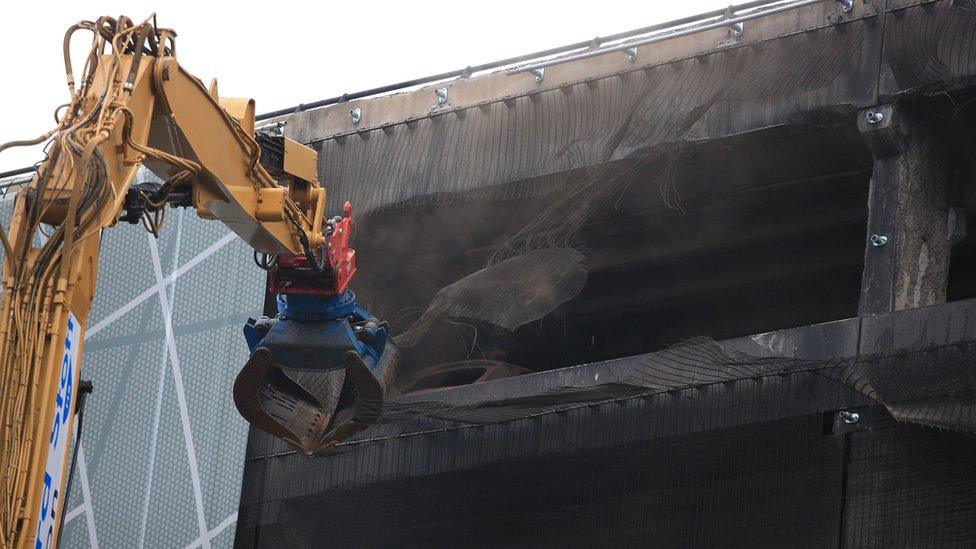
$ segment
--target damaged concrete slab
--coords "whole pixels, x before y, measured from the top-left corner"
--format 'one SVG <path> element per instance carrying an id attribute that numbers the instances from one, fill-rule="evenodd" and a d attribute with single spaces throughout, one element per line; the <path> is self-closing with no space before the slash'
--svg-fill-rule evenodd
<path id="1" fill-rule="evenodd" d="M 976 353 L 976 301 L 968 301 L 839 321 L 718 342 L 695 342 L 654 353 L 404 397 L 392 404 L 391 413 L 418 412 L 408 418 L 376 426 L 324 456 L 311 458 L 297 453 L 281 442 L 251 431 L 237 540 L 248 546 L 337 535 L 359 540 L 363 531 L 409 536 L 408 540 L 442 538 L 411 537 L 419 531 L 431 536 L 439 523 L 418 510 L 399 509 L 403 516 L 389 524 L 370 514 L 360 515 L 353 511 L 370 500 L 383 517 L 408 491 L 424 484 L 437 494 L 446 482 L 477 482 L 492 466 L 516 463 L 541 475 L 556 460 L 569 461 L 592 452 L 627 452 L 651 443 L 680 450 L 695 433 L 704 441 L 730 436 L 743 437 L 758 425 L 803 425 L 804 442 L 838 449 L 820 458 L 838 475 L 843 467 L 843 447 L 852 443 L 857 450 L 878 431 L 899 429 L 925 439 L 920 423 L 971 432 L 976 428 L 974 408 L 963 406 L 976 389 L 976 377 L 969 367 Z M 793 498 L 809 488 L 809 482 L 825 483 L 822 504 L 839 512 L 816 526 L 838 535 L 842 480 L 818 478 L 821 470 L 786 471 L 797 463 L 772 461 L 765 465 L 777 475 L 796 474 Z M 613 386 L 633 376 L 640 371 L 646 384 L 628 395 Z M 619 505 L 612 491 L 588 494 L 590 505 Z M 959 459 L 976 451 L 970 438 L 948 435 L 965 450 Z M 490 527 L 482 531 L 484 542 L 505 540 L 504 531 Z M 929 489 L 948 489 L 955 476 L 946 470 Z M 620 456 L 602 454 L 592 466 L 607 468 Z M 474 493 L 463 505 L 471 512 L 485 512 Z M 863 497 L 882 497 L 879 487 L 859 486 Z M 756 478 L 728 480 L 743 490 Z M 868 528 L 852 538 L 864 541 L 877 532 Z M 712 345 L 721 353 L 721 361 L 707 352 Z M 556 507 L 574 499 L 564 493 L 565 501 L 549 502 Z M 713 532 L 716 544 L 730 539 Z M 380 546 L 383 537 L 365 537 Z M 954 467 L 973 467 L 950 459 Z M 896 428 L 892 416 L 906 424 Z"/>

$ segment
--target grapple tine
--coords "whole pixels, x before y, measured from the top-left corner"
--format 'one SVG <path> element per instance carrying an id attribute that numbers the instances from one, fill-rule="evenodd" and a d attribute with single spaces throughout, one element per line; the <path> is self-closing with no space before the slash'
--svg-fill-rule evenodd
<path id="1" fill-rule="evenodd" d="M 234 400 L 240 414 L 251 424 L 287 442 L 306 454 L 312 453 L 331 420 L 336 401 L 332 403 L 332 408 L 327 408 L 312 394 L 285 374 L 281 369 L 272 365 L 271 354 L 267 348 L 261 347 L 254 351 L 235 381 L 234 388 Z"/>
<path id="2" fill-rule="evenodd" d="M 336 420 L 319 442 L 314 452 L 321 454 L 343 440 L 347 439 L 376 422 L 382 412 L 382 407 L 388 391 L 395 383 L 399 362 L 399 351 L 392 340 L 388 340 L 380 357 L 376 360 L 365 358 L 355 351 L 349 351 L 343 356 L 343 361 L 346 377 L 355 389 L 356 398 L 352 405 L 336 414 Z"/>

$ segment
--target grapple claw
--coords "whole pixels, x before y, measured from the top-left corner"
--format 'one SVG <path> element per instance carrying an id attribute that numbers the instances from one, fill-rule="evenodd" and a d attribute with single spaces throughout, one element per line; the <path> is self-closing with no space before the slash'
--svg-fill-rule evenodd
<path id="1" fill-rule="evenodd" d="M 355 296 L 349 291 L 328 301 L 318 297 L 301 296 L 289 299 L 279 296 L 279 315 L 274 319 L 264 318 L 249 322 L 243 331 L 253 354 L 237 377 L 234 388 L 235 403 L 242 416 L 253 425 L 283 440 L 305 454 L 322 453 L 374 423 L 380 415 L 387 390 L 394 385 L 400 353 L 389 334 L 387 325 L 373 318 L 355 304 Z"/>
<path id="2" fill-rule="evenodd" d="M 253 425 L 287 442 L 306 454 L 312 453 L 332 416 L 332 410 L 327 408 L 310 392 L 290 378 L 279 368 L 272 364 L 270 350 L 262 347 L 255 350 L 234 382 L 234 400 L 240 414 Z"/>

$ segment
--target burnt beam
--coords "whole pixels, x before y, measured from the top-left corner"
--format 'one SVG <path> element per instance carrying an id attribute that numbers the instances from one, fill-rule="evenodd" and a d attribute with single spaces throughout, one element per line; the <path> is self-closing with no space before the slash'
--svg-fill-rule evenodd
<path id="1" fill-rule="evenodd" d="M 888 104 L 861 111 L 858 122 L 859 128 L 874 157 L 874 166 L 868 199 L 869 211 L 865 257 L 859 312 L 862 316 L 945 303 L 952 238 L 950 228 L 953 217 L 949 197 L 950 172 L 948 155 L 932 122 L 923 115 L 912 111 L 899 104 Z"/>

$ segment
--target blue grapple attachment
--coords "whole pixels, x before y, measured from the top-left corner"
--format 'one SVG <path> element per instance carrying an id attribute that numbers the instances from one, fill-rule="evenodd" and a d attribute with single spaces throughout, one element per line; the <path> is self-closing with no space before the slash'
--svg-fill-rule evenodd
<path id="1" fill-rule="evenodd" d="M 304 256 L 278 256 L 269 270 L 270 291 L 277 294 L 277 316 L 249 320 L 243 328 L 251 356 L 234 383 L 234 400 L 241 415 L 253 425 L 287 442 L 306 454 L 321 453 L 374 423 L 380 414 L 387 391 L 395 382 L 399 354 L 386 323 L 379 321 L 358 305 L 348 283 L 355 271 L 355 257 L 347 242 L 330 241 L 330 268 L 310 268 Z M 332 235 L 349 235 L 348 217 L 333 222 Z"/>

